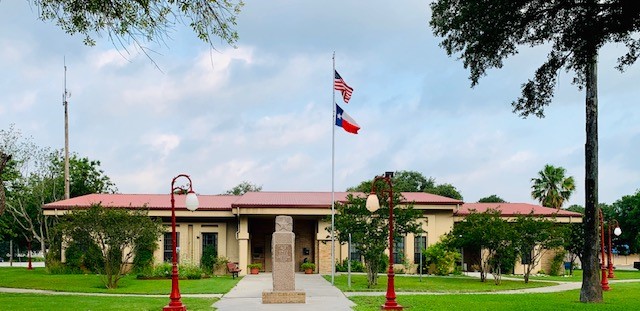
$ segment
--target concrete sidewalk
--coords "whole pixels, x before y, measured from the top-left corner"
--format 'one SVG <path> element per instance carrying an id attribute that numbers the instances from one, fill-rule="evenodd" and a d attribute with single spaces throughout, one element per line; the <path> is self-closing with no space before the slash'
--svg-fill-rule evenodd
<path id="1" fill-rule="evenodd" d="M 282 310 L 323 310 L 350 311 L 355 304 L 346 297 L 340 290 L 333 286 L 319 274 L 306 274 L 296 273 L 295 278 L 297 290 L 301 290 L 306 292 L 306 304 L 262 304 L 262 293 L 263 291 L 272 289 L 272 277 L 271 273 L 261 273 L 257 275 L 247 275 L 229 292 L 213 305 L 220 311 L 255 310 L 259 311 Z"/>

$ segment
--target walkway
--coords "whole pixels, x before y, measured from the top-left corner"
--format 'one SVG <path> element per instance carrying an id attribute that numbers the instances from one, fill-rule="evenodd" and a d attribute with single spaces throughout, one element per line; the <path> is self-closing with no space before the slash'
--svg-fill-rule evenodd
<path id="1" fill-rule="evenodd" d="M 257 275 L 247 275 L 229 292 L 213 305 L 220 311 L 255 310 L 260 311 L 281 310 L 285 311 L 290 310 L 297 310 L 324 311 L 328 310 L 345 311 L 352 311 L 352 307 L 356 305 L 346 297 L 340 290 L 333 286 L 319 274 L 306 274 L 296 273 L 295 279 L 297 290 L 302 290 L 306 292 L 306 304 L 262 304 L 262 293 L 263 291 L 272 289 L 272 277 L 271 273 L 261 273 Z"/>

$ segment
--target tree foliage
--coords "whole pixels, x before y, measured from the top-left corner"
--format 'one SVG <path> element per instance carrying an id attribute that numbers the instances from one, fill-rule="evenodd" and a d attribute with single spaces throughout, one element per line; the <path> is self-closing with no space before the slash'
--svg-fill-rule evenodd
<path id="1" fill-rule="evenodd" d="M 231 189 L 226 191 L 225 194 L 228 195 L 242 195 L 248 192 L 258 192 L 262 190 L 262 186 L 259 186 L 251 183 L 247 181 L 242 182 Z"/>
<path id="2" fill-rule="evenodd" d="M 436 243 L 423 250 L 423 254 L 425 255 L 426 259 L 426 263 L 429 267 L 430 272 L 436 275 L 445 276 L 443 275 L 448 275 L 453 272 L 455 263 L 461 259 L 461 254 L 458 252 L 449 248 L 446 242 L 440 241 Z"/>
<path id="3" fill-rule="evenodd" d="M 547 164 L 542 170 L 538 172 L 538 177 L 530 179 L 533 182 L 531 196 L 535 199 L 539 201 L 542 206 L 553 208 L 560 209 L 564 203 L 569 199 L 575 190 L 575 182 L 573 176 L 565 177 L 566 170 L 561 167 L 557 167 Z"/>
<path id="4" fill-rule="evenodd" d="M 236 18 L 244 2 L 232 0 L 186 0 L 182 1 L 174 0 L 114 0 L 110 1 L 98 0 L 31 0 L 34 6 L 38 8 L 41 20 L 53 22 L 67 33 L 83 35 L 85 45 L 95 45 L 95 37 L 105 35 L 113 42 L 123 46 L 130 42 L 141 47 L 142 41 L 163 41 L 172 27 L 176 24 L 186 24 L 191 28 L 198 38 L 207 43 L 213 44 L 213 38 L 217 37 L 232 45 L 238 40 L 238 34 L 233 28 L 236 24 Z"/>
<path id="5" fill-rule="evenodd" d="M 481 213 L 474 210 L 462 221 L 455 224 L 449 235 L 448 241 L 452 247 L 463 248 L 474 253 L 481 254 L 472 264 L 477 264 L 480 269 L 481 278 L 481 282 L 485 282 L 487 273 L 491 270 L 492 266 L 499 269 L 493 273 L 497 276 L 496 281 L 499 282 L 499 275 L 503 267 L 502 263 L 508 259 L 507 253 L 516 253 L 511 242 L 512 238 L 512 229 L 507 222 L 500 217 L 500 211 L 492 209 L 486 211 Z"/>
<path id="6" fill-rule="evenodd" d="M 341 243 L 349 242 L 349 234 L 351 234 L 351 240 L 355 247 L 363 256 L 366 267 L 368 286 L 371 287 L 377 285 L 377 276 L 383 263 L 381 259 L 384 252 L 388 247 L 388 240 L 389 232 L 388 228 L 389 212 L 388 195 L 380 197 L 381 208 L 373 213 L 366 208 L 366 198 L 349 194 L 345 203 L 336 202 L 335 229 L 337 238 Z M 418 218 L 422 215 L 421 211 L 414 209 L 412 204 L 402 203 L 401 208 L 402 197 L 394 191 L 394 236 L 404 236 L 408 233 L 418 233 L 422 231 Z"/>
<path id="7" fill-rule="evenodd" d="M 12 236 L 21 235 L 25 237 L 25 242 L 33 241 L 39 246 L 42 253 L 46 256 L 51 236 L 51 229 L 55 221 L 55 217 L 45 218 L 42 212 L 42 205 L 64 199 L 64 161 L 62 152 L 41 147 L 34 144 L 30 138 L 24 138 L 20 132 L 11 126 L 8 130 L 0 130 L 0 149 L 13 156 L 2 175 L 4 188 L 6 193 L 6 212 L 12 216 L 11 226 Z M 91 160 L 72 154 L 70 158 L 70 188 L 72 197 L 93 193 L 113 192 L 117 190 L 115 186 L 99 167 L 100 162 Z"/>
<path id="8" fill-rule="evenodd" d="M 110 208 L 104 208 L 97 204 L 85 209 L 76 209 L 64 216 L 58 225 L 62 233 L 70 239 L 70 243 L 74 242 L 83 245 L 94 243 L 99 247 L 104 264 L 99 270 L 103 277 L 103 282 L 107 288 L 117 288 L 118 282 L 123 276 L 127 264 L 133 259 L 135 246 L 139 241 L 157 240 L 163 230 L 162 223 L 149 217 L 147 211 L 139 209 L 133 210 Z"/>
<path id="9" fill-rule="evenodd" d="M 513 225 L 514 233 L 514 244 L 520 258 L 527 259 L 522 261 L 524 268 L 524 277 L 525 283 L 529 283 L 529 277 L 533 269 L 539 264 L 541 259 L 547 251 L 554 249 L 561 246 L 563 242 L 562 235 L 558 233 L 554 222 L 549 220 L 542 216 L 538 217 L 533 216 L 533 213 L 528 215 L 518 215 Z"/>
<path id="10" fill-rule="evenodd" d="M 599 49 L 605 44 L 611 42 L 626 46 L 627 52 L 619 57 L 617 69 L 622 70 L 634 63 L 640 54 L 640 39 L 637 35 L 640 25 L 640 6 L 634 1 L 622 0 L 545 1 L 535 0 L 515 1 L 505 0 L 489 1 L 473 0 L 469 1 L 439 0 L 431 4 L 432 15 L 430 23 L 435 34 L 444 37 L 441 45 L 449 55 L 460 54 L 464 67 L 470 70 L 471 85 L 475 86 L 488 69 L 502 67 L 504 59 L 517 53 L 520 47 L 541 45 L 550 48 L 546 60 L 536 71 L 533 78 L 523 84 L 520 97 L 512 103 L 513 110 L 524 117 L 531 115 L 543 117 L 545 107 L 549 105 L 553 97 L 559 70 L 574 71 L 574 83 L 585 90 L 586 133 L 585 154 L 585 235 L 583 271 L 583 281 L 580 297 L 581 302 L 602 302 L 602 292 L 599 286 L 597 248 L 598 154 L 597 107 L 597 58 Z"/>
<path id="11" fill-rule="evenodd" d="M 611 222 L 614 219 L 618 220 L 623 233 L 618 238 L 619 244 L 624 244 L 628 245 L 632 253 L 640 253 L 640 190 L 638 190 L 633 194 L 624 196 L 618 200 L 611 204 L 611 212 L 605 214 Z"/>
<path id="12" fill-rule="evenodd" d="M 443 196 L 460 200 L 463 198 L 459 191 L 452 184 L 437 184 L 433 177 L 426 178 L 422 173 L 415 171 L 395 171 L 392 181 L 394 186 L 394 191 L 405 192 L 425 192 Z M 348 192 L 357 192 L 370 193 L 372 186 L 372 180 L 367 180 L 362 182 L 358 185 L 347 189 Z M 380 187 L 385 186 L 381 183 Z"/>
<path id="13" fill-rule="evenodd" d="M 500 197 L 495 194 L 485 197 L 482 198 L 478 200 L 478 203 L 506 203 L 506 201 Z"/>

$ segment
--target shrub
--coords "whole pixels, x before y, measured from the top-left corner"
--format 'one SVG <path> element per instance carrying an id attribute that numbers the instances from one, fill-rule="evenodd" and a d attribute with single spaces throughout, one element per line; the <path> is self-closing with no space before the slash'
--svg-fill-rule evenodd
<path id="1" fill-rule="evenodd" d="M 566 251 L 562 250 L 558 251 L 557 251 L 552 260 L 550 268 L 549 275 L 553 276 L 557 276 L 560 275 L 563 267 L 564 260 L 566 253 Z"/>
<path id="2" fill-rule="evenodd" d="M 143 235 L 135 242 L 134 251 L 133 267 L 133 271 L 136 272 L 148 271 L 153 268 L 154 252 L 158 247 L 155 236 L 151 235 Z"/>
<path id="3" fill-rule="evenodd" d="M 388 255 L 383 253 L 380 257 L 380 261 L 379 266 L 378 273 L 383 273 L 387 272 L 388 267 L 389 263 L 389 257 Z"/>
<path id="4" fill-rule="evenodd" d="M 80 273 L 84 272 L 99 273 L 104 266 L 104 260 L 101 251 L 96 243 L 86 241 L 80 242 L 72 241 L 69 245 L 65 252 L 66 264 L 69 273 Z"/>
<path id="5" fill-rule="evenodd" d="M 442 242 L 438 242 L 430 246 L 423 251 L 426 258 L 427 264 L 429 266 L 432 273 L 438 275 L 447 275 L 453 272 L 455 262 L 460 260 L 461 255 L 457 252 L 448 250 Z"/>
<path id="6" fill-rule="evenodd" d="M 194 264 L 189 262 L 186 262 L 179 264 L 178 268 L 179 278 L 194 279 L 201 279 L 205 273 L 202 268 L 197 265 Z"/>
<path id="7" fill-rule="evenodd" d="M 217 251 L 214 246 L 210 245 L 208 245 L 203 249 L 203 253 L 201 258 L 200 265 L 203 269 L 209 273 L 212 273 L 217 262 Z"/>
<path id="8" fill-rule="evenodd" d="M 359 261 L 355 260 L 351 260 L 351 271 L 354 272 L 364 272 L 365 268 L 363 263 Z M 348 272 L 348 260 L 346 259 L 341 262 L 337 262 L 336 265 L 336 271 L 339 272 Z"/>

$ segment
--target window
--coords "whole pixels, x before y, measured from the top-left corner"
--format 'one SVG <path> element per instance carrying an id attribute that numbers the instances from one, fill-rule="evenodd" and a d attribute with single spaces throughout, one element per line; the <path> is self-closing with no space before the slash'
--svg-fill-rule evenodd
<path id="1" fill-rule="evenodd" d="M 414 264 L 419 265 L 420 263 L 420 257 L 422 253 L 427 247 L 427 236 L 415 236 L 414 243 Z M 423 254 L 422 257 L 422 261 L 423 265 L 425 264 L 426 260 L 425 256 Z"/>
<path id="2" fill-rule="evenodd" d="M 349 251 L 351 260 L 358 261 L 362 262 L 362 256 L 360 252 L 357 248 L 357 244 L 355 243 L 351 243 L 349 247 Z"/>
<path id="3" fill-rule="evenodd" d="M 402 264 L 404 261 L 404 241 L 406 239 L 402 236 L 396 236 L 394 237 L 393 258 L 393 263 L 396 264 Z"/>
<path id="4" fill-rule="evenodd" d="M 217 257 L 218 243 L 218 234 L 216 233 L 202 233 L 202 248 L 203 252 L 208 247 L 213 247 Z"/>
<path id="5" fill-rule="evenodd" d="M 166 262 L 172 262 L 173 249 L 172 240 L 172 234 L 173 233 L 169 232 L 168 233 L 164 233 L 164 255 L 163 260 Z M 176 231 L 176 245 L 177 251 L 179 254 L 180 241 L 180 233 Z M 179 258 L 180 256 L 178 254 L 176 262 L 179 262 Z"/>
<path id="6" fill-rule="evenodd" d="M 532 264 L 532 256 L 533 250 L 532 248 L 531 252 L 523 252 L 521 260 L 521 264 L 526 265 Z"/>

